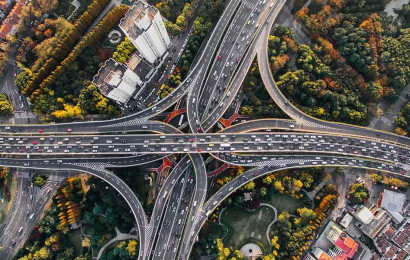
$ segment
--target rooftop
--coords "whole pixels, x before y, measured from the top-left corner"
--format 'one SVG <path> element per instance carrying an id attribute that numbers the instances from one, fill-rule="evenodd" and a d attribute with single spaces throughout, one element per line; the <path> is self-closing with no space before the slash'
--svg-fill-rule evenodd
<path id="1" fill-rule="evenodd" d="M 373 238 L 389 223 L 392 218 L 390 216 L 385 210 L 375 207 L 371 207 L 372 210 L 370 210 L 365 207 L 361 208 L 363 209 L 365 213 L 361 214 L 360 215 L 360 211 L 356 216 L 359 220 L 360 222 L 355 224 L 365 233 L 365 234 L 372 238 Z M 369 223 L 363 221 L 370 219 L 369 211 L 372 215 L 372 217 Z M 359 217 L 363 217 L 362 221 Z"/>
<path id="2" fill-rule="evenodd" d="M 148 63 L 146 61 L 136 54 L 133 54 L 127 63 L 127 66 L 131 69 L 140 77 L 143 82 L 147 81 L 152 73 L 155 69 Z"/>
<path id="3" fill-rule="evenodd" d="M 361 221 L 362 222 L 367 225 L 368 224 L 373 220 L 374 216 L 373 214 L 367 207 L 363 206 L 357 213 L 356 215 L 357 219 Z"/>
<path id="4" fill-rule="evenodd" d="M 108 95 L 111 90 L 117 86 L 120 82 L 122 77 L 127 69 L 127 68 L 124 64 L 118 63 L 111 59 L 110 59 L 105 62 L 104 66 L 101 67 L 97 75 L 94 76 L 93 80 L 93 84 L 97 86 L 100 90 L 100 92 L 104 95 Z"/>
<path id="5" fill-rule="evenodd" d="M 381 207 L 389 211 L 393 211 L 397 212 L 402 213 L 403 207 L 406 200 L 406 195 L 404 194 L 389 190 L 385 189 L 384 192 L 381 204 Z"/>
<path id="6" fill-rule="evenodd" d="M 121 29 L 128 32 L 132 38 L 136 38 L 143 32 L 142 28 L 139 28 L 138 24 L 145 19 L 146 17 L 150 23 L 154 18 L 158 11 L 157 9 L 150 5 L 140 0 L 135 2 L 131 9 L 127 12 L 125 16 L 121 21 L 119 25 Z"/>
<path id="7" fill-rule="evenodd" d="M 353 216 L 351 214 L 347 213 L 347 215 L 346 213 L 340 222 L 340 225 L 345 228 L 347 228 L 351 223 L 353 219 Z"/>

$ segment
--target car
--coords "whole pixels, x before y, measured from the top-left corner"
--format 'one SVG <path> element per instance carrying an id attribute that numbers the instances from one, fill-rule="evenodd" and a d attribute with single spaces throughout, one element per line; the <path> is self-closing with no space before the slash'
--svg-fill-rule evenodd
<path id="1" fill-rule="evenodd" d="M 217 58 L 218 62 L 221 58 L 221 55 L 220 54 Z"/>
<path id="2" fill-rule="evenodd" d="M 72 129 L 68 128 L 67 127 L 66 132 L 72 132 Z"/>
<path id="3" fill-rule="evenodd" d="M 197 151 L 200 152 L 203 150 L 201 148 L 197 148 Z"/>
<path id="4" fill-rule="evenodd" d="M 37 141 L 33 141 L 32 143 L 33 145 L 37 145 L 39 143 Z"/>
<path id="5" fill-rule="evenodd" d="M 44 131 L 44 129 L 39 129 L 38 131 L 39 133 L 43 133 Z"/>
<path id="6" fill-rule="evenodd" d="M 188 141 L 193 142 L 194 142 L 194 139 L 192 138 Z"/>

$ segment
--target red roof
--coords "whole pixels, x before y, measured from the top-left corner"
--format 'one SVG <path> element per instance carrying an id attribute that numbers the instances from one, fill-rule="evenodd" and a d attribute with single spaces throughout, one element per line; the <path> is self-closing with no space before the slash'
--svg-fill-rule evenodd
<path id="1" fill-rule="evenodd" d="M 346 254 L 348 258 L 353 258 L 353 257 L 357 250 L 359 245 L 358 244 L 358 243 L 348 236 L 345 238 L 344 238 L 341 236 L 339 236 L 339 237 L 335 242 L 334 244 L 338 247 Z"/>
<path id="2" fill-rule="evenodd" d="M 4 0 L 0 0 L 0 8 L 3 9 L 7 8 L 7 7 L 9 3 L 8 2 Z"/>
<path id="3" fill-rule="evenodd" d="M 20 15 L 22 11 L 23 5 L 19 3 L 16 3 L 11 12 L 17 16 L 19 19 L 20 17 Z"/>
<path id="4" fill-rule="evenodd" d="M 0 28 L 0 38 L 5 39 L 7 38 L 5 37 L 9 34 L 13 27 L 12 25 L 8 23 L 4 23 Z"/>
<path id="5" fill-rule="evenodd" d="M 399 253 L 398 253 L 394 259 L 400 260 L 404 260 L 405 259 L 407 255 L 406 252 L 405 252 L 401 250 L 400 251 Z"/>

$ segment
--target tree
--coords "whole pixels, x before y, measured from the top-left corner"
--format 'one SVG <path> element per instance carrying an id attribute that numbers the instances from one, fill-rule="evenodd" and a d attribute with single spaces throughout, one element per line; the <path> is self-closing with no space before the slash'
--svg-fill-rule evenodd
<path id="1" fill-rule="evenodd" d="M 129 256 L 134 257 L 136 255 L 137 249 L 137 241 L 135 240 L 130 240 L 128 244 L 126 249 L 127 249 Z"/>
<path id="2" fill-rule="evenodd" d="M 252 107 L 248 105 L 244 105 L 246 106 L 241 106 L 240 110 L 240 114 L 243 115 L 247 115 L 249 116 L 253 114 L 253 112 L 254 112 Z"/>
<path id="3" fill-rule="evenodd" d="M 88 248 L 90 247 L 90 239 L 88 237 L 84 237 L 84 240 L 83 238 L 81 245 L 83 246 L 81 247 Z"/>
<path id="4" fill-rule="evenodd" d="M 314 219 L 314 218 L 316 215 L 314 211 L 310 209 L 306 208 L 298 208 L 297 211 L 298 215 L 299 213 L 300 219 L 299 217 L 300 223 L 305 224 L 309 222 L 310 220 Z M 296 221 L 295 222 L 296 224 Z"/>
<path id="5" fill-rule="evenodd" d="M 284 193 L 285 188 L 283 187 L 285 186 L 283 186 L 281 181 L 275 181 L 274 186 L 276 190 L 280 193 Z"/>
<path id="6" fill-rule="evenodd" d="M 27 84 L 30 80 L 32 76 L 32 73 L 30 69 L 26 68 L 24 68 L 22 73 L 18 74 L 15 80 L 15 85 L 21 90 L 23 90 Z"/>
<path id="7" fill-rule="evenodd" d="M 34 185 L 41 187 L 45 185 L 46 183 L 46 177 L 44 176 L 38 175 L 33 176 L 34 180 L 33 181 Z"/>
<path id="8" fill-rule="evenodd" d="M 227 258 L 230 254 L 230 250 L 228 248 L 224 248 L 224 246 L 221 240 L 221 239 L 218 238 L 217 241 L 218 256 L 217 260 L 223 260 L 227 259 Z"/>
<path id="9" fill-rule="evenodd" d="M 6 95 L 1 93 L 0 94 L 0 115 L 3 116 L 7 116 L 12 114 L 13 112 L 13 108 Z"/>
<path id="10" fill-rule="evenodd" d="M 373 182 L 377 184 L 382 182 L 383 178 L 380 174 L 375 173 L 371 173 L 373 174 L 370 174 L 370 177 Z"/>
<path id="11" fill-rule="evenodd" d="M 126 62 L 130 57 L 130 55 L 135 49 L 135 47 L 131 42 L 127 36 L 117 47 L 116 53 L 115 51 L 113 54 L 113 60 L 118 61 L 116 62 L 122 63 Z"/>
<path id="12" fill-rule="evenodd" d="M 48 259 L 50 256 L 50 249 L 47 247 L 42 247 L 38 252 L 38 257 L 39 255 L 40 259 Z"/>
<path id="13" fill-rule="evenodd" d="M 247 190 L 253 190 L 255 187 L 255 183 L 252 181 L 249 182 L 244 185 L 244 188 Z"/>
<path id="14" fill-rule="evenodd" d="M 261 187 L 260 190 L 260 195 L 263 197 L 267 195 L 268 191 L 266 187 Z"/>
<path id="15" fill-rule="evenodd" d="M 279 240 L 278 236 L 274 236 L 271 240 L 271 244 L 274 249 L 278 250 L 280 247 L 280 245 L 278 243 L 278 238 Z"/>
<path id="16" fill-rule="evenodd" d="M 354 204 L 361 204 L 367 199 L 368 195 L 368 191 L 362 183 L 354 183 L 353 185 L 352 183 L 349 193 L 349 200 Z"/>

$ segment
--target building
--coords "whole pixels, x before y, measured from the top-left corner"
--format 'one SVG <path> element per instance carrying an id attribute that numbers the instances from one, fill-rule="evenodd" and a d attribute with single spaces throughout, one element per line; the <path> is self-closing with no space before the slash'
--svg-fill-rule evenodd
<path id="1" fill-rule="evenodd" d="M 399 224 L 400 223 L 404 220 L 404 218 L 402 214 L 403 213 L 404 205 L 406 201 L 406 196 L 405 194 L 385 189 L 383 193 L 383 197 L 381 203 L 381 208 L 385 209 L 392 216 L 394 221 Z"/>
<path id="2" fill-rule="evenodd" d="M 354 258 L 356 254 L 359 250 L 359 244 L 352 238 L 342 231 L 338 225 L 331 221 L 326 227 L 318 239 L 316 243 L 313 247 L 311 254 L 318 260 L 338 260 L 357 259 Z"/>
<path id="3" fill-rule="evenodd" d="M 376 237 L 379 232 L 391 221 L 391 217 L 385 210 L 381 209 L 374 205 L 369 208 L 362 206 L 357 212 L 354 216 L 355 216 L 357 220 L 356 226 L 364 233 L 371 238 Z"/>
<path id="4" fill-rule="evenodd" d="M 26 0 L 18 0 L 10 11 L 0 27 L 0 39 L 4 41 L 6 40 L 7 35 L 13 34 L 15 25 L 18 23 L 21 17 L 23 8 L 26 2 Z M 0 4 L 5 7 L 5 2 L 4 4 Z M 3 2 L 5 1 L 0 1 Z"/>
<path id="5" fill-rule="evenodd" d="M 353 220 L 354 219 L 352 215 L 348 213 L 346 213 L 343 217 L 341 221 L 340 220 L 340 225 L 344 228 L 348 228 Z"/>
<path id="6" fill-rule="evenodd" d="M 97 75 L 94 76 L 93 80 L 93 84 L 97 86 L 102 94 L 107 97 L 116 101 L 121 104 L 125 104 L 134 94 L 139 88 L 142 84 L 140 77 L 132 70 L 125 65 L 124 64 L 115 62 L 113 59 L 108 59 L 105 63 L 103 67 L 101 67 Z"/>
<path id="7" fill-rule="evenodd" d="M 407 220 L 397 231 L 394 235 L 393 239 L 394 243 L 401 247 L 404 250 L 408 253 L 410 254 L 410 224 Z"/>
<path id="8" fill-rule="evenodd" d="M 140 0 L 137 0 L 121 21 L 119 26 L 121 29 L 134 45 L 141 55 L 151 64 L 157 63 L 168 54 L 168 48 L 170 45 L 170 39 L 165 28 L 160 12 L 154 7 Z"/>

